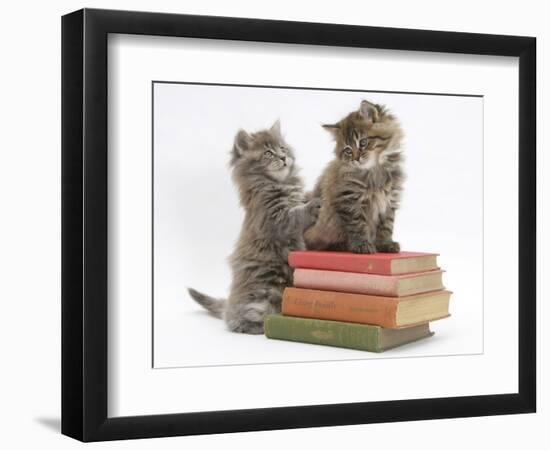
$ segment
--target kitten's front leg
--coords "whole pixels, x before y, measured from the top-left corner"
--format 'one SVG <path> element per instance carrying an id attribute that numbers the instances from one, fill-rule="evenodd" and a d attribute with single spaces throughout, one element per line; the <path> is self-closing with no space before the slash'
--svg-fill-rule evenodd
<path id="1" fill-rule="evenodd" d="M 303 229 L 304 230 L 314 225 L 318 220 L 322 205 L 322 201 L 320 197 L 312 197 L 305 205 L 305 212 L 302 223 Z"/>
<path id="2" fill-rule="evenodd" d="M 374 243 L 376 235 L 376 230 L 367 218 L 363 209 L 360 192 L 349 190 L 345 190 L 335 199 L 334 206 L 334 210 L 339 218 L 343 228 L 347 236 L 347 244 L 348 250 L 354 253 L 373 253 L 377 251 Z"/>
<path id="3" fill-rule="evenodd" d="M 377 251 L 381 252 L 392 253 L 398 253 L 400 250 L 400 246 L 398 242 L 393 241 L 393 232 L 395 215 L 395 211 L 392 207 L 388 212 L 382 219 L 378 225 L 377 229 L 376 238 L 376 247 Z"/>
<path id="4" fill-rule="evenodd" d="M 377 247 L 374 243 L 373 233 L 369 231 L 365 231 L 360 234 L 353 234 L 349 235 L 348 240 L 348 245 L 349 251 L 354 253 L 365 254 L 375 253 L 377 251 Z"/>
<path id="5" fill-rule="evenodd" d="M 320 198 L 313 198 L 304 204 L 293 207 L 289 212 L 290 220 L 290 226 L 292 230 L 298 230 L 302 231 L 314 225 L 317 220 L 318 219 L 322 203 Z"/>

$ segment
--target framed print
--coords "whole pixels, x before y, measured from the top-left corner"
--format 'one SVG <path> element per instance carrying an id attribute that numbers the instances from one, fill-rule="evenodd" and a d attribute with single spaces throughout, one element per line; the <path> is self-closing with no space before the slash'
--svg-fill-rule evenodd
<path id="1" fill-rule="evenodd" d="M 62 17 L 62 433 L 84 441 L 92 441 L 535 412 L 536 384 L 536 192 L 535 38 L 231 18 L 84 9 Z"/>

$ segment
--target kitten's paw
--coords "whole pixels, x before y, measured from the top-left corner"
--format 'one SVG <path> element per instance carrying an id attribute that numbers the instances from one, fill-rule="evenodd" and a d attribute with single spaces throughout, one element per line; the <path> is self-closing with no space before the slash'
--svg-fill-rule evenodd
<path id="1" fill-rule="evenodd" d="M 349 251 L 360 254 L 367 254 L 376 253 L 377 250 L 375 245 L 371 243 L 364 241 L 355 241 L 349 244 Z"/>
<path id="2" fill-rule="evenodd" d="M 319 216 L 322 204 L 321 198 L 317 197 L 312 199 L 306 204 L 308 220 L 309 224 L 314 224 L 317 220 Z"/>
<path id="3" fill-rule="evenodd" d="M 376 244 L 376 248 L 378 252 L 391 253 L 399 253 L 400 251 L 400 245 L 398 242 L 392 241 L 384 241 L 382 242 L 377 242 Z"/>

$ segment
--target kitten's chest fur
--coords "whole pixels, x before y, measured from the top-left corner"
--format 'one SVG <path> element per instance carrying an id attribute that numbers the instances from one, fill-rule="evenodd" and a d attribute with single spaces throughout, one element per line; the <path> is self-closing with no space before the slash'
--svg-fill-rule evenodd
<path id="1" fill-rule="evenodd" d="M 354 174 L 356 180 L 360 182 L 362 186 L 361 205 L 365 215 L 372 221 L 377 221 L 385 216 L 388 211 L 392 208 L 397 200 L 393 188 L 392 178 L 389 172 L 382 167 L 376 165 L 376 167 Z"/>
<path id="2" fill-rule="evenodd" d="M 292 208 L 303 204 L 304 196 L 302 184 L 297 181 L 289 184 L 277 183 L 269 183 L 257 184 L 249 193 L 245 206 L 245 220 L 232 258 L 234 268 L 242 269 L 259 263 L 271 274 L 285 286 L 292 282 L 292 272 L 287 263 L 288 253 L 293 250 L 303 250 L 305 247 L 302 230 L 276 226 L 282 220 L 287 216 Z"/>
<path id="3" fill-rule="evenodd" d="M 293 207 L 303 204 L 304 200 L 303 185 L 297 180 L 291 183 L 267 183 L 256 186 L 253 193 L 250 197 L 250 201 L 245 206 L 246 214 L 244 228 L 249 236 L 255 239 L 265 239 L 272 246 L 289 246 L 292 250 L 296 246 L 302 245 L 295 242 L 297 235 L 300 235 L 299 230 L 289 229 L 274 229 L 273 225 L 277 223 L 282 217 L 286 216 Z"/>
<path id="4" fill-rule="evenodd" d="M 304 195 L 302 185 L 286 184 L 273 184 L 260 187 L 256 190 L 254 199 L 245 209 L 248 214 L 252 214 L 257 216 L 261 215 L 269 217 L 278 212 L 282 213 L 288 211 L 295 206 L 302 204 L 304 201 Z"/>

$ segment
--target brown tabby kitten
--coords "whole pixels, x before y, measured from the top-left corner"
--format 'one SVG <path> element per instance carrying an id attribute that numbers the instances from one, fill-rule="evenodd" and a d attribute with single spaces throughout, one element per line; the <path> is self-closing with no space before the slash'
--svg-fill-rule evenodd
<path id="1" fill-rule="evenodd" d="M 288 264 L 288 251 L 304 249 L 303 231 L 314 223 L 319 214 L 320 200 L 316 199 L 306 203 L 302 181 L 298 174 L 293 151 L 283 139 L 278 120 L 270 129 L 251 134 L 241 129 L 236 136 L 231 159 L 234 180 L 239 190 L 241 204 L 245 210 L 245 219 L 234 251 L 230 258 L 233 280 L 227 300 L 213 298 L 189 288 L 191 297 L 217 317 L 224 319 L 231 331 L 254 334 L 262 334 L 265 314 L 281 312 L 282 293 L 285 287 L 292 285 L 292 270 Z"/>
<path id="2" fill-rule="evenodd" d="M 402 167 L 401 141 L 403 134 L 397 119 L 387 111 L 384 106 L 362 101 L 359 110 L 351 113 L 336 124 L 322 126 L 332 133 L 336 141 L 335 154 L 336 158 L 328 165 L 318 181 L 312 197 L 322 199 L 322 206 L 319 218 L 315 225 L 306 231 L 305 237 L 307 249 L 343 251 L 358 253 L 389 252 L 399 252 L 400 245 L 392 239 L 395 213 L 398 208 L 404 175 Z"/>

